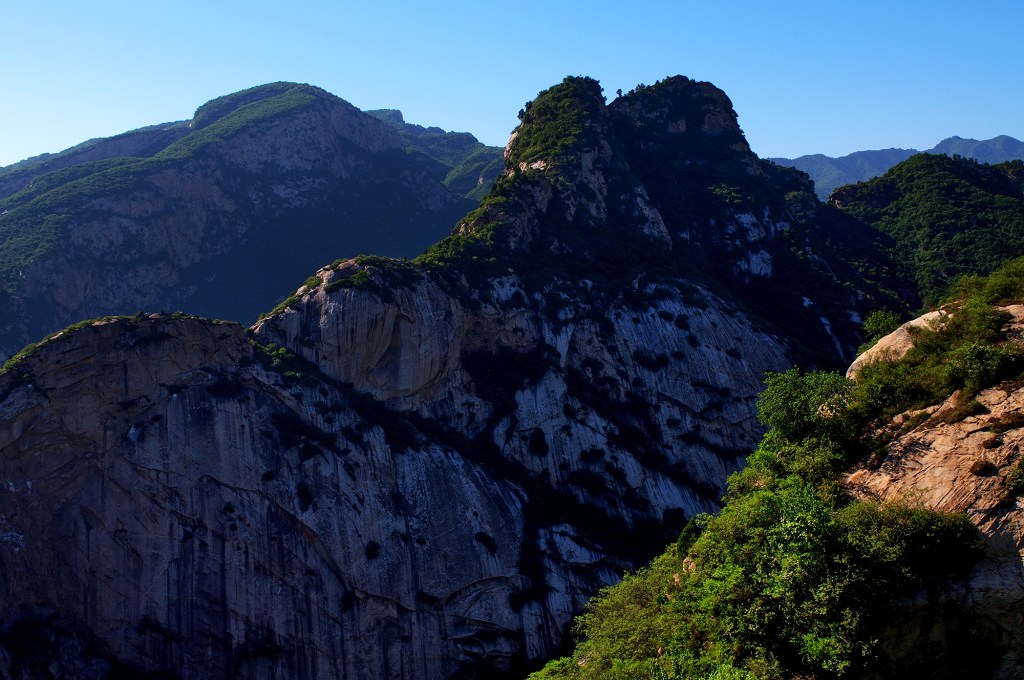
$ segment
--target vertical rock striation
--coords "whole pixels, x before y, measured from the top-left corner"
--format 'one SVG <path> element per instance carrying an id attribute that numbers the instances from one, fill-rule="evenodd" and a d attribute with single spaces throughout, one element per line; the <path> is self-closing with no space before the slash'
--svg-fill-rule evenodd
<path id="1" fill-rule="evenodd" d="M 692 516 L 715 509 L 725 480 L 760 436 L 753 407 L 765 370 L 783 370 L 820 338 L 827 342 L 815 355 L 838 363 L 852 341 L 851 320 L 869 297 L 808 243 L 819 229 L 779 191 L 810 190 L 805 179 L 761 163 L 745 144 L 726 96 L 708 84 L 675 77 L 606 105 L 596 81 L 571 77 L 531 102 L 507 149 L 505 170 L 491 194 L 444 240 L 413 262 L 368 256 L 326 266 L 246 336 L 240 327 L 178 316 L 146 315 L 85 325 L 45 342 L 0 374 L 0 607 L 7 625 L 0 632 L 0 667 L 13 673 L 51 667 L 74 674 L 73 662 L 118 672 L 172 673 L 177 677 L 309 678 L 494 677 L 519 674 L 555 652 L 586 599 L 664 548 Z M 255 173 L 268 162 L 312 163 L 283 141 L 280 148 L 241 154 L 239 163 Z M 201 122 L 251 104 L 245 98 L 216 104 L 196 120 Z M 811 302 L 786 284 L 794 277 L 820 284 Z M 825 313 L 817 306 L 826 299 L 844 303 Z M 785 254 L 802 247 L 807 257 L 790 262 Z"/>

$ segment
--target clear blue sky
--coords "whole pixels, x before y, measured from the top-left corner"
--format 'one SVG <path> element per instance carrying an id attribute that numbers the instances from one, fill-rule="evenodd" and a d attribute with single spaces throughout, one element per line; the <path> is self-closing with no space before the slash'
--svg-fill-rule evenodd
<path id="1" fill-rule="evenodd" d="M 212 98 L 265 82 L 285 80 L 316 84 L 363 109 L 400 108 L 409 122 L 471 132 L 487 144 L 504 145 L 523 103 L 567 75 L 588 75 L 601 81 L 607 95 L 676 74 L 713 82 L 730 95 L 752 148 L 761 156 L 842 155 L 856 150 L 894 147 L 929 148 L 951 134 L 982 139 L 1004 133 L 1024 139 L 1024 2 L 995 0 L 968 3 L 939 0 L 866 0 L 861 2 L 733 0 L 729 2 L 560 0 L 416 2 L 321 2 L 110 0 L 0 0 L 0 103 L 0 165 L 149 124 L 190 118 L 195 107 Z"/>

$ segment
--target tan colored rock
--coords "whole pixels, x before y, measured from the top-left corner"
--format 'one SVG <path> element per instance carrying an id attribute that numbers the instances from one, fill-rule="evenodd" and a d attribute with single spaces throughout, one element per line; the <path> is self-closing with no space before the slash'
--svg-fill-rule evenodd
<path id="1" fill-rule="evenodd" d="M 896 436 L 877 465 L 856 470 L 847 477 L 847 484 L 856 497 L 908 502 L 944 512 L 966 513 L 985 538 L 985 557 L 971 573 L 964 592 L 947 593 L 957 611 L 968 613 L 990 642 L 1010 651 L 996 677 L 1019 677 L 1024 671 L 1018 660 L 1024 658 L 1024 645 L 1017 634 L 1024 621 L 1024 499 L 1007 488 L 1006 477 L 1024 463 L 1024 386 L 1014 383 L 983 390 L 976 398 L 981 407 L 978 415 L 958 416 L 962 400 L 958 392 L 943 403 L 919 413 L 904 413 L 892 422 L 896 433 L 918 421 L 910 430 Z M 857 362 L 883 360 L 888 356 L 899 356 L 908 350 L 912 340 L 905 328 L 935 323 L 942 316 L 933 313 L 912 322 L 879 342 L 881 348 L 861 356 Z M 902 627 L 921 637 L 936 633 L 937 621 L 922 621 Z M 1006 309 L 1014 316 L 1009 328 L 1016 334 L 1024 309 L 1018 305 Z M 855 375 L 856 363 L 847 375 Z"/>
<path id="2" fill-rule="evenodd" d="M 851 378 L 855 378 L 857 373 L 863 366 L 880 361 L 895 361 L 903 357 L 913 345 L 912 333 L 914 329 L 921 328 L 934 330 L 948 312 L 941 310 L 935 310 L 901 325 L 897 330 L 882 338 L 873 346 L 859 355 L 847 370 L 846 375 Z"/>
<path id="3" fill-rule="evenodd" d="M 913 345 L 913 334 L 916 329 L 927 329 L 934 330 L 940 327 L 946 317 L 956 313 L 951 307 L 929 312 L 905 323 L 892 333 L 880 339 L 877 343 L 857 357 L 846 372 L 847 377 L 855 378 L 858 371 L 864 366 L 879 361 L 894 361 L 903 357 Z M 1024 339 L 1024 305 L 1009 305 L 1000 309 L 1010 314 L 1011 320 L 1004 330 L 1009 338 Z"/>

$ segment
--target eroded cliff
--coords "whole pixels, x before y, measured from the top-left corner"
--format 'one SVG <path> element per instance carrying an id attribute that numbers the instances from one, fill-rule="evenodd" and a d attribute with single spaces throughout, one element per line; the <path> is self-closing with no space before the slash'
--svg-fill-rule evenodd
<path id="1" fill-rule="evenodd" d="M 800 357 L 839 363 L 855 342 L 854 321 L 873 293 L 812 240 L 826 229 L 794 193 L 810 191 L 805 177 L 761 163 L 746 146 L 727 97 L 709 84 L 674 78 L 605 105 L 596 81 L 572 77 L 531 102 L 506 151 L 506 169 L 489 197 L 444 240 L 415 261 L 360 257 L 323 268 L 246 336 L 241 327 L 179 316 L 147 315 L 88 324 L 42 343 L 0 374 L 0 476 L 6 485 L 0 503 L 5 662 L 12 671 L 89 662 L 98 668 L 202 677 L 491 677 L 520 672 L 554 653 L 586 599 L 662 549 L 694 514 L 715 509 L 725 480 L 761 435 L 753 407 L 765 370 L 784 370 Z M 794 278 L 814 283 L 813 294 L 792 286 Z"/>

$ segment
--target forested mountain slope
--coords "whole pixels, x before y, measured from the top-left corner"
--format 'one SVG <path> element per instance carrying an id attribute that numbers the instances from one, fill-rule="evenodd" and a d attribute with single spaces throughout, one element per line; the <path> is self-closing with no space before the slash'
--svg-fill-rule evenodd
<path id="1" fill-rule="evenodd" d="M 184 309 L 194 313 L 250 323 L 325 260 L 367 252 L 412 257 L 449 232 L 456 219 L 478 202 L 450 192 L 443 183 L 449 171 L 423 152 L 410 153 L 396 130 L 317 87 L 277 82 L 216 99 L 198 108 L 192 121 L 152 127 L 82 144 L 59 154 L 38 157 L 0 170 L 0 356 L 8 356 L 29 342 L 79 319 L 105 314 L 130 314 L 142 309 Z M 448 159 L 461 160 L 458 149 Z"/>
<path id="2" fill-rule="evenodd" d="M 502 148 L 484 145 L 469 133 L 448 132 L 436 127 L 425 127 L 405 122 L 401 111 L 389 109 L 366 112 L 395 127 L 403 137 L 407 150 L 441 166 L 445 170 L 444 183 L 453 193 L 477 200 L 483 198 L 503 169 Z"/>
<path id="3" fill-rule="evenodd" d="M 944 297 L 957 277 L 965 275 L 985 275 L 1011 258 L 1024 255 L 1024 160 L 990 165 L 964 158 L 922 154 L 900 163 L 881 177 L 837 190 L 829 200 L 848 214 L 893 238 L 890 254 L 901 279 L 915 283 L 920 301 L 933 306 Z"/>

